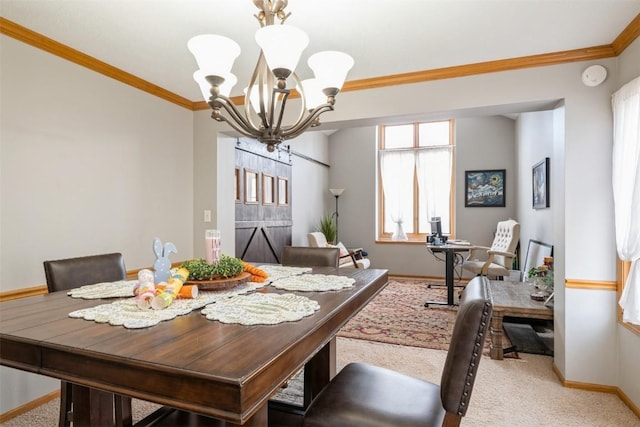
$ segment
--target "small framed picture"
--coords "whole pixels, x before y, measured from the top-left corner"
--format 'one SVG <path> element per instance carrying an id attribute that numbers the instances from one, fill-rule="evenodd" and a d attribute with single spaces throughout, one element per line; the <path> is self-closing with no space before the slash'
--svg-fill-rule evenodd
<path id="1" fill-rule="evenodd" d="M 550 207 L 550 199 L 549 195 L 550 191 L 550 181 L 549 177 L 550 171 L 550 160 L 548 157 L 539 162 L 532 167 L 532 203 L 533 209 L 542 209 Z"/>
<path id="2" fill-rule="evenodd" d="M 506 169 L 498 170 L 479 170 L 465 171 L 465 207 L 505 207 L 505 199 Z"/>

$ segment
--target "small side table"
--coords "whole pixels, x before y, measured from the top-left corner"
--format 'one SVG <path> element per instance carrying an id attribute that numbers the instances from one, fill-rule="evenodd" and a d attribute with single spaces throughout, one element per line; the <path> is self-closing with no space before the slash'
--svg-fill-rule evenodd
<path id="1" fill-rule="evenodd" d="M 553 319 L 553 309 L 546 306 L 544 301 L 536 301 L 530 298 L 530 294 L 536 290 L 531 284 L 520 282 L 497 281 L 493 280 L 490 283 L 490 290 L 492 295 L 493 309 L 490 327 L 490 336 L 491 340 L 490 349 L 490 355 L 491 359 L 502 360 L 504 356 L 503 341 L 503 320 L 504 316 L 510 316 L 514 317 L 551 320 Z"/>

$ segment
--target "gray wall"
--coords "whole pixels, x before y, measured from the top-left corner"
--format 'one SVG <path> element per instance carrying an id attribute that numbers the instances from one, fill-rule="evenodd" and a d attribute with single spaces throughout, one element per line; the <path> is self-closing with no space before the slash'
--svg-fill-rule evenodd
<path id="1" fill-rule="evenodd" d="M 455 122 L 456 157 L 455 162 L 456 198 L 455 202 L 456 218 L 456 236 L 483 245 L 490 245 L 497 221 L 516 217 L 516 193 L 517 177 L 515 165 L 515 125 L 512 119 L 499 116 L 459 117 Z M 377 201 L 376 184 L 378 173 L 376 163 L 377 135 L 375 126 L 342 129 L 330 137 L 330 155 L 332 166 L 330 174 L 331 185 L 347 189 L 340 199 L 340 239 L 348 246 L 366 248 L 373 267 L 390 269 L 390 273 L 417 276 L 444 277 L 444 265 L 429 253 L 423 243 L 376 243 L 376 207 Z M 476 169 L 506 169 L 507 181 L 506 208 L 464 208 L 464 171 Z"/>
<path id="2" fill-rule="evenodd" d="M 108 252 L 122 252 L 128 269 L 151 266 L 155 259 L 151 244 L 154 237 L 173 242 L 179 251 L 171 259 L 187 259 L 192 256 L 193 240 L 193 149 L 192 112 L 7 37 L 0 35 L 0 104 L 2 112 L 0 119 L 0 292 L 43 285 L 45 281 L 42 261 Z M 0 371 L 0 414 L 55 389 L 60 382 L 2 367 Z"/>

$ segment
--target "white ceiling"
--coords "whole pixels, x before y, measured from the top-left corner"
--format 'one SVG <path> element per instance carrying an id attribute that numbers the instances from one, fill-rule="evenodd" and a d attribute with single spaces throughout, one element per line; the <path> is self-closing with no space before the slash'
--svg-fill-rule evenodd
<path id="1" fill-rule="evenodd" d="M 341 50 L 353 56 L 356 62 L 347 80 L 354 80 L 459 65 L 610 44 L 640 12 L 640 0 L 290 0 L 287 10 L 292 14 L 286 22 L 306 30 L 311 40 L 297 71 L 302 79 L 312 76 L 305 59 L 311 54 L 321 50 Z M 252 37 L 259 23 L 252 15 L 258 10 L 250 0 L 0 0 L 0 13 L 3 17 L 193 101 L 201 100 L 199 89 L 191 77 L 196 68 L 196 62 L 185 46 L 192 36 L 204 33 L 215 33 L 228 36 L 241 44 L 242 52 L 233 69 L 240 82 L 232 94 L 237 94 L 248 80 L 257 60 L 258 49 Z"/>

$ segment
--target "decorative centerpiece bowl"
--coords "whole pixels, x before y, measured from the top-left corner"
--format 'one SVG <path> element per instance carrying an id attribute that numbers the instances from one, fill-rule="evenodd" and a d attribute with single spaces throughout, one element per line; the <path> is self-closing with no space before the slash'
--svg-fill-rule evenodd
<path id="1" fill-rule="evenodd" d="M 192 285 L 197 285 L 199 290 L 213 291 L 230 289 L 249 281 L 251 274 L 245 271 L 242 260 L 222 254 L 219 261 L 213 264 L 209 264 L 203 259 L 197 259 L 186 261 L 180 266 L 189 270 L 189 276 L 185 284 Z"/>

